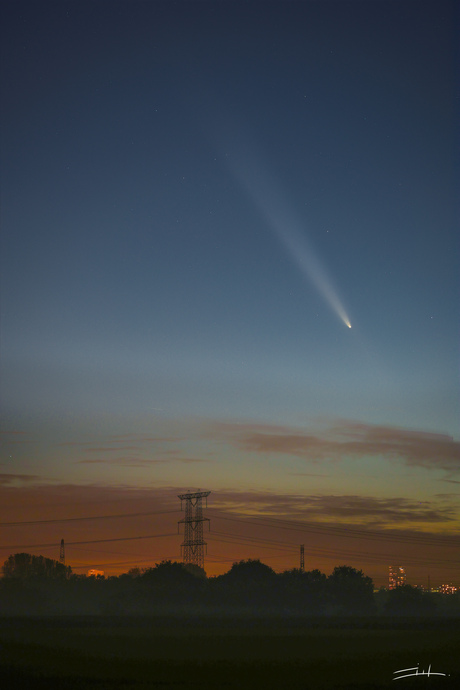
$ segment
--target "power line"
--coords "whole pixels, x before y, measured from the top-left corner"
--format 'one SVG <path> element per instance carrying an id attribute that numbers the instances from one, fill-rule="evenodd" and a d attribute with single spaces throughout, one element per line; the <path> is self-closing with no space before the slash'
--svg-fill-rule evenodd
<path id="1" fill-rule="evenodd" d="M 420 535 L 412 535 L 409 537 L 399 534 L 384 534 L 374 531 L 361 530 L 358 528 L 347 528 L 323 526 L 316 523 L 312 524 L 299 523 L 295 521 L 285 520 L 277 518 L 271 518 L 257 517 L 251 520 L 243 518 L 233 518 L 215 514 L 214 510 L 208 513 L 219 519 L 249 524 L 255 527 L 268 527 L 298 532 L 316 532 L 320 534 L 327 534 L 331 536 L 337 536 L 353 538 L 367 539 L 371 541 L 391 541 L 395 542 L 447 547 L 455 548 L 458 544 L 452 543 L 452 539 L 458 539 L 457 535 L 452 535 L 452 538 L 448 537 L 424 537 Z M 284 525 L 272 524 L 278 522 L 287 523 L 288 526 Z"/>
<path id="2" fill-rule="evenodd" d="M 223 537 L 212 540 L 216 542 L 228 543 L 236 545 L 254 546 L 259 544 L 259 540 L 255 539 L 247 538 L 247 542 L 241 542 L 236 538 L 234 539 L 230 537 Z M 279 546 L 273 545 L 273 546 L 263 543 L 261 548 L 268 549 L 273 549 L 279 551 L 287 551 L 292 552 L 295 550 L 291 548 L 293 547 Z"/>
<path id="3" fill-rule="evenodd" d="M 264 538 L 252 537 L 239 537 L 233 534 L 219 531 L 214 531 L 211 536 L 211 540 L 215 541 L 248 546 L 255 543 L 262 543 L 264 548 L 281 549 L 292 553 L 298 550 L 298 545 Z M 379 554 L 357 551 L 330 549 L 326 549 L 319 547 L 312 547 L 308 549 L 310 555 L 319 555 L 327 559 L 342 557 L 364 560 L 370 562 L 384 563 L 395 558 L 394 554 L 383 553 Z M 432 561 L 432 559 L 406 555 L 405 560 L 409 565 L 422 566 Z M 459 563 L 454 560 L 436 558 L 436 563 L 445 567 L 459 568 Z M 220 535 L 220 538 L 213 539 L 212 535 Z M 266 545 L 271 543 L 273 546 Z"/>
<path id="4" fill-rule="evenodd" d="M 97 567 L 104 568 L 108 568 L 116 566 L 127 565 L 137 565 L 141 563 L 151 563 L 153 559 L 137 559 L 135 560 L 119 562 L 113 562 L 91 563 L 75 565 L 71 565 L 72 569 L 93 568 Z M 166 558 L 161 560 L 167 560 Z"/>
<path id="5" fill-rule="evenodd" d="M 93 553 L 103 554 L 120 555 L 134 557 L 136 557 L 136 554 L 129 553 L 125 552 L 121 552 L 104 549 L 98 548 L 90 548 L 86 546 L 75 546 L 74 544 L 72 551 L 82 551 L 86 553 L 90 552 Z M 139 555 L 140 558 L 144 558 L 145 554 L 141 554 L 143 555 Z"/>
<path id="6" fill-rule="evenodd" d="M 107 519 L 117 519 L 129 517 L 129 518 L 134 517 L 169 514 L 179 512 L 176 510 L 169 510 L 167 511 L 163 511 L 145 512 L 126 514 L 105 515 L 99 516 L 78 517 L 70 518 L 51 519 L 39 520 L 23 521 L 9 522 L 0 522 L 0 526 L 4 527 L 9 526 L 15 526 L 39 524 L 46 524 L 68 522 L 72 522 Z"/>
<path id="7" fill-rule="evenodd" d="M 210 540 L 219 541 L 219 539 L 213 539 L 213 535 L 219 535 L 227 538 L 227 541 L 231 541 L 234 543 L 242 544 L 248 542 L 248 545 L 255 542 L 259 543 L 275 545 L 289 551 L 293 550 L 298 551 L 298 544 L 292 544 L 282 541 L 258 537 L 248 537 L 235 535 L 232 533 L 223 532 L 214 530 L 211 534 Z"/>
<path id="8" fill-rule="evenodd" d="M 84 541 L 66 542 L 66 545 L 71 546 L 75 545 L 99 543 L 139 540 L 163 537 L 177 536 L 177 533 L 164 533 L 166 534 L 161 534 L 119 538 L 101 539 Z M 56 543 L 48 543 L 46 544 L 28 544 L 14 545 L 0 546 L 0 549 L 6 550 L 10 549 L 27 548 L 39 548 L 56 547 Z"/>
<path id="9" fill-rule="evenodd" d="M 321 525 L 317 523 L 310 524 L 279 518 L 258 516 L 251 519 L 247 519 L 240 517 L 229 517 L 216 514 L 212 509 L 209 513 L 219 519 L 249 524 L 255 527 L 260 526 L 299 532 L 313 532 L 335 536 L 344 536 L 350 538 L 358 538 L 370 540 L 383 540 L 407 543 L 417 543 L 436 546 L 445 546 L 455 548 L 456 544 L 451 543 L 453 539 L 458 539 L 457 535 L 436 537 L 432 536 L 414 535 L 407 537 L 401 534 L 385 534 L 380 532 L 355 528 Z M 153 511 L 124 514 L 115 514 L 96 516 L 87 516 L 67 518 L 5 522 L 0 522 L 1 527 L 42 524 L 53 524 L 58 523 L 113 519 L 118 519 L 177 513 L 176 509 L 166 511 Z M 280 525 L 276 523 L 285 523 Z"/>

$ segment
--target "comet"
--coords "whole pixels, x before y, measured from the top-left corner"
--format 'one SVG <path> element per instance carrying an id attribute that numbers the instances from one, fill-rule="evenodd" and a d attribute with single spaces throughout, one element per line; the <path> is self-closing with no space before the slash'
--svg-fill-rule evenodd
<path id="1" fill-rule="evenodd" d="M 266 220 L 273 233 L 281 243 L 288 255 L 307 281 L 312 284 L 332 310 L 347 327 L 351 329 L 351 323 L 332 280 L 309 243 L 304 228 L 304 224 L 296 215 L 279 190 L 279 185 L 269 173 L 269 166 L 261 164 L 259 159 L 250 153 L 250 148 L 245 146 L 244 153 L 238 154 L 242 147 L 237 148 L 236 155 L 225 158 L 235 176 L 243 186 L 247 194 Z"/>

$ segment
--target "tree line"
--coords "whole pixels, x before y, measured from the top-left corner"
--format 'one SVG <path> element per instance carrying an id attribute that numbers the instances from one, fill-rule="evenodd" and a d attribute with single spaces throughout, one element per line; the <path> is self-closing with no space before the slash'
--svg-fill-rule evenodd
<path id="1" fill-rule="evenodd" d="M 436 596 L 409 586 L 398 587 L 394 590 L 374 592 L 373 580 L 360 570 L 344 565 L 335 567 L 329 577 L 318 570 L 302 571 L 296 568 L 279 573 L 259 560 L 251 559 L 235 562 L 225 574 L 208 578 L 199 566 L 165 560 L 148 569 L 134 568 L 120 576 L 102 577 L 75 575 L 70 567 L 54 560 L 25 553 L 11 555 L 3 564 L 0 585 L 0 615 L 132 615 L 149 614 L 153 615 L 248 614 L 274 614 L 287 616 L 356 615 L 362 616 L 380 614 L 403 615 L 432 615 L 449 612 L 460 616 L 460 596 Z M 445 606 L 445 599 L 449 599 L 449 607 Z"/>

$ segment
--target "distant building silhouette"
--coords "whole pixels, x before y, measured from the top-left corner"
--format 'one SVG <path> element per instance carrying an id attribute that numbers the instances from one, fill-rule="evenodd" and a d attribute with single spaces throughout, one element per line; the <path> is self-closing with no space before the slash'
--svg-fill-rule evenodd
<path id="1" fill-rule="evenodd" d="M 400 566 L 389 566 L 389 588 L 390 590 L 394 589 L 399 586 L 402 586 L 406 584 L 406 572 L 404 567 Z"/>

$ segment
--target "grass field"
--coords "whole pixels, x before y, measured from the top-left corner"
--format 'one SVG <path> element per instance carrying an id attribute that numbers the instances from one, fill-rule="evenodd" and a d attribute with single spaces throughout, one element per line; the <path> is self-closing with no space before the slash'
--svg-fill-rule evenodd
<path id="1" fill-rule="evenodd" d="M 0 687 L 69 690 L 85 688 L 134 690 L 152 688 L 199 688 L 205 690 L 213 688 L 263 688 L 287 690 L 318 688 L 431 688 L 460 687 L 460 620 L 320 619 L 312 620 L 292 619 L 186 619 L 74 617 L 70 618 L 30 618 L 0 619 Z M 394 680 L 394 671 L 419 665 L 419 672 L 426 671 L 431 663 L 431 671 L 449 674 L 445 676 L 420 676 Z"/>

